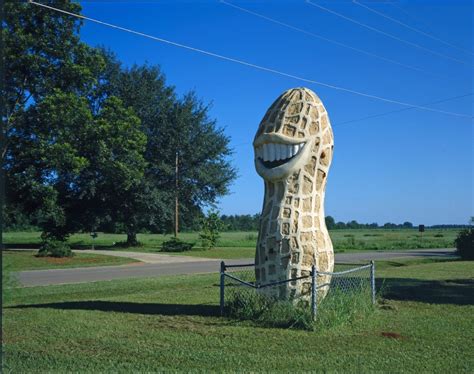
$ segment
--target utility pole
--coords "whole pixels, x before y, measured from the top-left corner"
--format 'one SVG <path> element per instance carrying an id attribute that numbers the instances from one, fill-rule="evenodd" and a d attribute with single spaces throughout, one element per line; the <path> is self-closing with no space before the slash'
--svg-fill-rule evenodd
<path id="1" fill-rule="evenodd" d="M 175 220 L 174 235 L 177 239 L 179 228 L 179 214 L 178 210 L 179 206 L 179 196 L 178 190 L 179 184 L 178 179 L 179 181 L 178 175 L 179 177 L 179 164 L 178 151 L 176 151 L 175 166 Z"/>

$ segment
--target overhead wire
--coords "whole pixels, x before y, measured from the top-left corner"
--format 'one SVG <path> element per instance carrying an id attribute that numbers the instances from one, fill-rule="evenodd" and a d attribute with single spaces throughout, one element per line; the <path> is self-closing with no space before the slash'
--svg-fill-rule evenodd
<path id="1" fill-rule="evenodd" d="M 389 111 L 362 117 L 350 120 L 340 122 L 332 123 L 332 127 L 337 127 L 374 118 L 381 117 L 406 111 L 414 109 L 415 108 L 401 108 L 403 109 Z M 429 102 L 422 105 L 432 105 L 450 101 L 459 99 L 467 97 L 474 96 L 473 92 L 465 94 Z M 233 146 L 238 148 L 239 146 L 252 144 L 252 142 L 241 142 Z"/>
<path id="2" fill-rule="evenodd" d="M 474 55 L 472 51 L 465 49 L 446 41 L 430 33 L 428 33 L 420 29 L 411 26 L 392 17 L 391 17 L 384 13 L 374 9 L 364 4 L 363 4 L 356 0 L 353 0 L 353 3 L 361 7 L 366 9 L 371 12 L 389 20 L 417 33 L 437 41 L 451 47 L 461 51 L 466 52 L 472 55 Z"/>
<path id="3" fill-rule="evenodd" d="M 353 23 L 365 28 L 369 30 L 393 39 L 413 47 L 443 58 L 451 60 L 458 63 L 467 65 L 472 66 L 467 62 L 453 57 L 433 50 L 422 46 L 416 43 L 411 42 L 402 38 L 366 24 L 344 15 L 340 13 L 330 9 L 314 3 L 310 0 L 306 0 L 306 3 L 312 6 L 322 10 L 346 20 Z"/>
<path id="4" fill-rule="evenodd" d="M 221 3 L 225 5 L 236 9 L 242 12 L 244 12 L 271 22 L 290 29 L 307 35 L 324 41 L 330 43 L 337 45 L 341 47 L 347 48 L 362 54 L 388 62 L 409 69 L 429 75 L 439 77 L 420 68 L 414 66 L 408 65 L 398 61 L 382 56 L 376 54 L 362 49 L 357 48 L 333 39 L 328 38 L 318 34 L 308 31 L 292 25 L 264 15 L 236 5 L 228 2 L 224 0 L 220 0 Z"/>
<path id="5" fill-rule="evenodd" d="M 334 126 L 339 126 L 361 121 L 369 119 L 371 119 L 388 115 L 402 112 L 414 109 L 415 108 L 401 108 L 403 109 L 394 110 L 377 114 L 361 117 L 356 119 L 339 122 L 333 125 Z M 474 94 L 474 93 L 466 93 L 468 94 L 460 95 L 435 101 L 433 101 L 423 104 L 424 105 L 432 105 L 450 101 L 463 98 L 466 97 L 473 96 Z"/>
<path id="6" fill-rule="evenodd" d="M 44 4 L 29 0 L 30 4 L 38 6 L 58 12 L 106 26 L 140 36 L 188 50 L 245 66 L 301 81 L 306 83 L 310 83 L 340 91 L 384 102 L 415 108 L 422 110 L 444 114 L 459 117 L 474 119 L 472 115 L 440 110 L 383 97 L 358 91 L 351 89 L 306 78 L 274 69 L 258 65 L 234 58 L 190 46 L 130 29 L 112 24 L 89 17 L 71 12 Z"/>

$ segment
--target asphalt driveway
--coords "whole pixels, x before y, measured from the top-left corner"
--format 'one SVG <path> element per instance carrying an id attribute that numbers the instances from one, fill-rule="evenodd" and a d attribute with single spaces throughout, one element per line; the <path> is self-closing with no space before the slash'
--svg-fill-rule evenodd
<path id="1" fill-rule="evenodd" d="M 126 265 L 44 270 L 22 271 L 14 274 L 22 286 L 39 286 L 90 282 L 130 278 L 193 274 L 218 272 L 221 260 L 217 259 L 208 259 L 184 256 L 176 256 L 151 253 L 143 253 L 119 251 L 81 251 L 136 259 L 143 262 Z M 454 249 L 446 248 L 444 249 L 436 249 L 384 251 L 373 251 L 336 254 L 336 262 L 345 263 L 357 263 L 372 260 L 382 260 L 399 258 L 422 257 L 445 257 L 454 256 Z M 235 264 L 252 263 L 254 259 L 239 259 L 235 260 L 225 260 L 226 264 Z"/>

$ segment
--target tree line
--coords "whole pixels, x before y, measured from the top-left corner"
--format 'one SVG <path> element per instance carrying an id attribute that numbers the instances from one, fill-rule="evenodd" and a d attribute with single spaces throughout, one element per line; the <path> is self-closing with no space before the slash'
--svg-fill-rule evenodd
<path id="1" fill-rule="evenodd" d="M 408 221 L 398 224 L 388 222 L 382 225 L 375 223 L 358 223 L 355 219 L 348 222 L 337 221 L 331 216 L 326 216 L 325 219 L 326 225 L 329 230 L 346 229 L 376 229 L 380 228 L 385 229 L 407 229 L 418 228 L 414 224 Z M 252 215 L 222 215 L 221 218 L 223 229 L 229 231 L 258 231 L 259 227 L 260 214 L 256 214 Z M 426 228 L 440 229 L 457 228 L 462 228 L 469 227 L 469 225 L 431 225 Z"/>
<path id="2" fill-rule="evenodd" d="M 72 17 L 16 1 L 4 1 L 5 16 L 2 31 L 4 47 L 4 71 L 1 151 L 5 181 L 6 203 L 2 213 L 7 226 L 29 224 L 40 227 L 44 241 L 52 240 L 63 241 L 73 232 L 115 231 L 122 230 L 127 233 L 127 244 L 136 245 L 136 234 L 141 231 L 168 232 L 173 229 L 175 200 L 179 201 L 178 209 L 183 227 L 193 227 L 203 214 L 203 208 L 214 204 L 217 198 L 226 194 L 237 173 L 230 161 L 230 139 L 209 115 L 209 107 L 191 91 L 179 97 L 174 87 L 168 84 L 159 66 L 149 64 L 124 66 L 113 53 L 103 48 L 91 47 L 80 41 L 79 33 L 82 22 Z M 81 6 L 68 0 L 53 0 L 50 5 L 79 14 Z M 179 174 L 175 171 L 178 162 Z"/>

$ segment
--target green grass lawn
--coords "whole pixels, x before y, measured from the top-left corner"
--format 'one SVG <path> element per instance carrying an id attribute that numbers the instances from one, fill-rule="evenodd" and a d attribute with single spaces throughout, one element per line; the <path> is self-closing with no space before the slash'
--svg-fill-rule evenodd
<path id="1" fill-rule="evenodd" d="M 218 275 L 214 274 L 111 281 L 85 284 L 23 288 L 15 289 L 3 312 L 4 363 L 10 372 L 47 372 L 84 371 L 88 372 L 175 371 L 292 371 L 373 372 L 473 373 L 474 369 L 474 331 L 472 327 L 474 308 L 474 262 L 419 260 L 377 262 L 377 285 L 382 285 L 385 293 L 375 313 L 348 325 L 322 331 L 311 331 L 258 327 L 249 322 L 242 322 L 218 317 Z"/>
<path id="2" fill-rule="evenodd" d="M 35 257 L 36 251 L 2 251 L 3 260 L 3 264 L 11 271 L 35 270 L 59 268 L 65 268 L 112 265 L 121 265 L 138 261 L 133 259 L 85 253 L 77 253 L 72 257 L 61 258 L 45 257 Z"/>
<path id="3" fill-rule="evenodd" d="M 460 230 L 454 229 L 446 229 L 426 230 L 422 239 L 416 229 L 410 230 L 406 229 L 394 230 L 380 229 L 364 230 L 334 230 L 329 232 L 336 252 L 371 250 L 409 249 L 422 248 L 440 248 L 453 247 L 455 238 Z M 208 251 L 200 251 L 199 233 L 180 233 L 180 239 L 196 243 L 194 251 L 178 254 L 211 258 L 249 258 L 254 256 L 257 237 L 257 232 L 223 232 L 215 249 Z M 40 232 L 5 232 L 4 237 L 4 243 L 11 247 L 38 247 L 40 242 Z M 160 251 L 162 242 L 172 237 L 159 234 L 139 234 L 138 239 L 142 244 L 142 246 L 124 249 L 130 251 L 151 252 Z M 100 233 L 95 240 L 95 248 L 125 250 L 121 247 L 113 245 L 119 243 L 126 240 L 126 236 L 122 234 L 110 234 Z M 92 238 L 87 234 L 75 234 L 70 237 L 69 242 L 75 248 L 92 248 Z"/>

